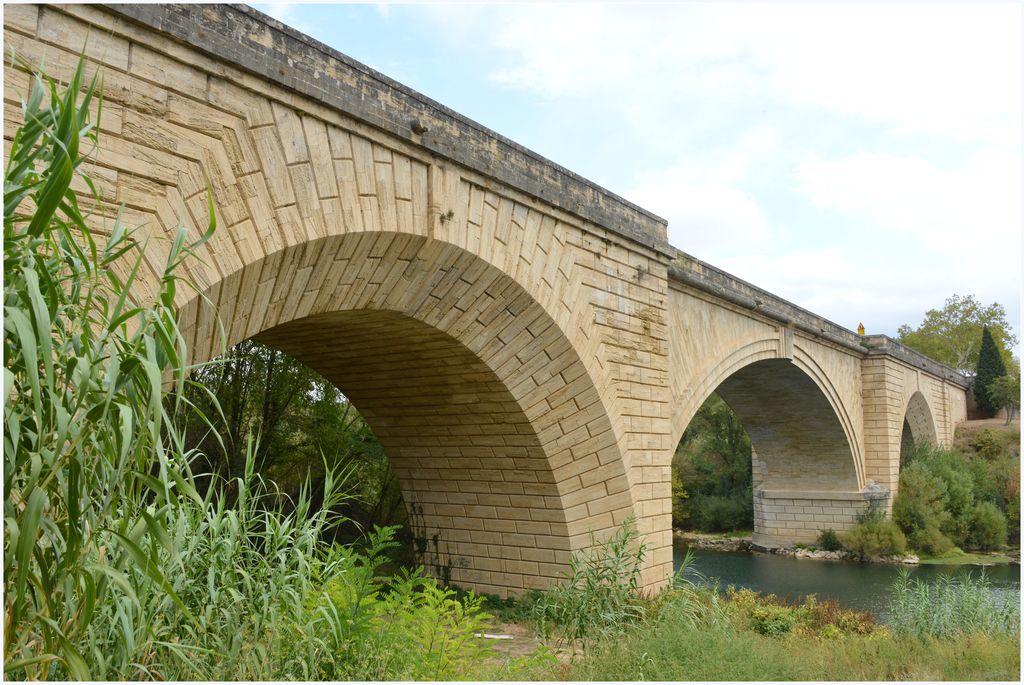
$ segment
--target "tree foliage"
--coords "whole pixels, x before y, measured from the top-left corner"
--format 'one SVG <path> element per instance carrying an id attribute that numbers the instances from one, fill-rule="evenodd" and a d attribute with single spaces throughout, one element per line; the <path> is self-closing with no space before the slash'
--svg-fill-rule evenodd
<path id="1" fill-rule="evenodd" d="M 975 374 L 974 393 L 979 407 L 985 410 L 991 414 L 995 414 L 1000 409 L 1000 404 L 994 401 L 989 392 L 992 382 L 1006 374 L 1006 368 L 999 349 L 993 339 L 988 327 L 983 327 L 978 362 Z"/>
<path id="2" fill-rule="evenodd" d="M 1017 342 L 1017 338 L 1012 335 L 1004 307 L 997 302 L 984 307 L 974 295 L 960 296 L 955 294 L 946 300 L 942 308 L 929 310 L 920 326 L 913 328 L 905 324 L 898 329 L 897 341 L 933 359 L 968 375 L 972 374 L 977 366 L 983 328 L 988 327 L 995 341 L 1009 360 L 1009 351 Z"/>
<path id="3" fill-rule="evenodd" d="M 398 484 L 380 443 L 357 410 L 328 379 L 288 355 L 253 340 L 246 340 L 230 349 L 223 357 L 193 373 L 195 383 L 187 395 L 193 411 L 188 415 L 186 441 L 203 455 L 204 463 L 192 465 L 197 472 L 216 474 L 232 481 L 240 476 L 245 468 L 246 445 L 251 436 L 261 436 L 256 461 L 262 476 L 273 480 L 285 492 L 293 497 L 308 477 L 314 483 L 314 501 L 320 497 L 326 469 L 344 468 L 349 476 L 344 486 L 349 497 L 343 505 L 346 520 L 365 530 L 374 525 L 405 524 L 406 514 Z"/>
<path id="4" fill-rule="evenodd" d="M 683 435 L 672 463 L 681 480 L 678 490 L 685 492 L 684 497 L 674 497 L 673 515 L 677 523 L 700 530 L 726 530 L 753 527 L 752 465 L 752 450 L 748 435 L 737 417 L 717 394 L 712 394 L 695 414 Z"/>
<path id="5" fill-rule="evenodd" d="M 1009 425 L 1013 418 L 1016 411 L 1020 409 L 1021 399 L 1020 372 L 1018 368 L 996 378 L 989 384 L 988 393 L 993 405 L 1006 410 L 1006 424 Z"/>

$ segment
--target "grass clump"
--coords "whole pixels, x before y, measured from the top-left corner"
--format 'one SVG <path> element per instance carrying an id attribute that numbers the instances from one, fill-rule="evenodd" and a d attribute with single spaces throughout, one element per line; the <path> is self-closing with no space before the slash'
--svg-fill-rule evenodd
<path id="1" fill-rule="evenodd" d="M 545 637 L 557 637 L 561 642 L 580 643 L 585 649 L 587 643 L 620 634 L 643 616 L 643 605 L 638 595 L 640 577 L 647 546 L 641 542 L 631 519 L 627 519 L 609 539 L 584 552 L 573 555 L 570 562 L 570 574 L 566 581 L 533 598 L 532 616 L 541 635 Z"/>
<path id="2" fill-rule="evenodd" d="M 833 529 L 829 528 L 821 531 L 816 541 L 818 547 L 827 551 L 838 551 L 844 548 L 837 533 Z"/>
<path id="3" fill-rule="evenodd" d="M 1019 593 L 1010 593 L 1001 601 L 993 590 L 984 572 L 976 577 L 969 573 L 960 576 L 944 575 L 934 585 L 912 578 L 909 570 L 903 569 L 893 588 L 893 596 L 890 608 L 890 623 L 894 633 L 919 637 L 949 637 L 958 635 L 981 633 L 992 635 L 1020 636 L 1020 618 Z"/>
<path id="4" fill-rule="evenodd" d="M 483 598 L 472 593 L 459 598 L 454 590 L 443 587 L 434 579 L 425 576 L 422 566 L 390 576 L 380 574 L 379 569 L 390 562 L 387 552 L 397 546 L 394 527 L 376 529 L 368 535 L 363 551 L 336 545 L 326 563 L 329 578 L 321 590 L 306 593 L 306 609 L 318 617 L 306 632 L 327 645 L 326 654 L 303 655 L 303 663 L 318 663 L 315 679 L 342 680 L 450 680 L 479 678 L 487 674 L 485 660 L 495 656 L 493 646 L 479 637 L 491 616 L 483 610 Z"/>
<path id="5" fill-rule="evenodd" d="M 973 632 L 940 638 L 895 633 L 875 623 L 869 614 L 844 610 L 832 603 L 820 603 L 811 598 L 798 605 L 787 605 L 748 590 L 732 590 L 723 598 L 713 587 L 674 588 L 652 604 L 646 619 L 615 640 L 596 643 L 583 659 L 533 674 L 537 677 L 581 681 L 632 680 L 660 680 L 683 681 L 706 680 L 760 681 L 773 680 L 941 680 L 1018 679 L 1020 666 L 1019 639 L 1004 633 Z"/>

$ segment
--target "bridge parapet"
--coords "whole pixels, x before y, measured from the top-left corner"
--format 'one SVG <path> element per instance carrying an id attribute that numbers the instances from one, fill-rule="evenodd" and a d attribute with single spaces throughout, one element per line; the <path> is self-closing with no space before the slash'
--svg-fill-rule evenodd
<path id="1" fill-rule="evenodd" d="M 849 330 L 706 262 L 697 259 L 679 250 L 675 250 L 675 254 L 668 272 L 670 279 L 680 282 L 767 317 L 786 326 L 790 326 L 815 337 L 824 339 L 862 354 L 866 351 L 861 337 Z"/>
<path id="2" fill-rule="evenodd" d="M 798 306 L 774 294 L 747 282 L 719 268 L 677 250 L 667 273 L 671 279 L 702 290 L 737 305 L 761 314 L 782 324 L 837 344 L 861 354 L 892 356 L 907 364 L 964 388 L 968 386 L 967 379 L 957 371 L 905 346 L 885 334 L 861 336 L 852 331 Z"/>
<path id="3" fill-rule="evenodd" d="M 886 355 L 894 357 L 905 363 L 922 370 L 946 381 L 964 388 L 968 387 L 968 379 L 957 371 L 907 347 L 886 335 L 872 335 L 863 337 L 863 344 L 869 355 Z"/>
<path id="4" fill-rule="evenodd" d="M 622 235 L 666 256 L 672 253 L 667 241 L 665 220 L 445 106 L 248 6 L 236 5 L 109 4 L 104 8 L 149 28 L 165 33 L 203 52 L 318 101 L 348 115 L 544 201 L 585 220 Z"/>

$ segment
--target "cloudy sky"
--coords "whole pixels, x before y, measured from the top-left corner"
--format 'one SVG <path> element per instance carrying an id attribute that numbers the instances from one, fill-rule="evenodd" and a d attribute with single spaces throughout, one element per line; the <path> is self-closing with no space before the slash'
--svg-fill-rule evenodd
<path id="1" fill-rule="evenodd" d="M 870 333 L 894 334 L 901 323 L 915 324 L 954 292 L 1004 304 L 1015 330 L 1020 331 L 1022 196 L 1022 6 L 1016 3 L 843 3 L 475 4 L 255 5 L 261 10 L 668 219 L 671 244 L 853 330 L 862 320 Z"/>

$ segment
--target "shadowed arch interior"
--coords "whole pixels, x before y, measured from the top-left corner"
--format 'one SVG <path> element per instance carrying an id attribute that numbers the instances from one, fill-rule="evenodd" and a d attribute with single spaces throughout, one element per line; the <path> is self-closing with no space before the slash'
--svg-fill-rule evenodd
<path id="1" fill-rule="evenodd" d="M 357 407 L 383 445 L 401 485 L 415 535 L 426 541 L 429 563 L 449 568 L 455 582 L 495 584 L 495 574 L 554 571 L 557 550 L 568 550 L 568 530 L 555 481 L 536 431 L 506 387 L 485 364 L 458 342 L 430 326 L 394 312 L 358 311 L 324 314 L 289 322 L 262 333 L 256 338 L 301 360 L 335 383 Z M 537 549 L 537 536 L 543 536 L 546 549 Z"/>
<path id="2" fill-rule="evenodd" d="M 403 234 L 378 232 L 331 236 L 275 252 L 218 281 L 207 293 L 213 307 L 188 304 L 181 317 L 198 359 L 213 357 L 217 315 L 222 318 L 228 346 L 250 336 L 288 353 L 332 380 L 364 415 L 392 461 L 418 534 L 430 542 L 428 563 L 448 568 L 455 583 L 504 596 L 519 589 L 547 586 L 563 572 L 572 552 L 612 529 L 633 510 L 625 469 L 602 401 L 572 345 L 544 309 L 507 276 L 479 258 L 449 243 Z"/>
<path id="3" fill-rule="evenodd" d="M 913 394 L 908 402 L 902 427 L 900 442 L 900 463 L 915 443 L 937 444 L 937 434 L 934 420 L 927 402 L 923 394 L 919 390 Z"/>
<path id="4" fill-rule="evenodd" d="M 852 450 L 842 426 L 826 396 L 806 373 L 787 359 L 769 359 L 755 362 L 737 371 L 719 385 L 716 391 L 735 413 L 747 432 L 761 466 L 760 487 L 767 490 L 829 490 L 852 491 L 860 488 Z"/>

